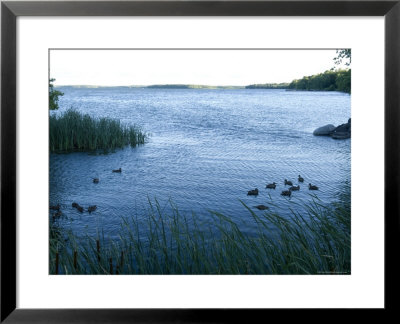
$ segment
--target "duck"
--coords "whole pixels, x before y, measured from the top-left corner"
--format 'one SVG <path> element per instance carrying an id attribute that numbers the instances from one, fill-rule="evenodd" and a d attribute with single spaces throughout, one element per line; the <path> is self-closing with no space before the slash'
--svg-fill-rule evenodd
<path id="1" fill-rule="evenodd" d="M 286 178 L 284 181 L 285 185 L 288 185 L 293 186 L 293 183 L 292 182 L 287 180 Z"/>
<path id="2" fill-rule="evenodd" d="M 52 210 L 56 210 L 59 211 L 60 209 L 60 204 L 56 204 L 58 205 L 51 205 L 48 207 Z"/>
<path id="3" fill-rule="evenodd" d="M 300 186 L 299 185 L 297 186 L 292 186 L 288 189 L 291 191 L 296 191 L 300 190 Z"/>
<path id="4" fill-rule="evenodd" d="M 97 183 L 95 184 L 99 183 L 99 178 L 93 178 L 93 183 Z"/>
<path id="5" fill-rule="evenodd" d="M 77 203 L 75 202 L 73 202 L 72 205 L 72 207 L 77 209 L 78 211 L 83 212 L 84 210 L 84 208 Z"/>
<path id="6" fill-rule="evenodd" d="M 117 173 L 121 173 L 122 171 L 120 167 L 119 169 L 113 170 L 112 171 L 112 172 Z"/>
<path id="7" fill-rule="evenodd" d="M 292 191 L 290 190 L 286 190 L 282 191 L 281 195 L 284 196 L 289 196 L 290 198 Z"/>
<path id="8" fill-rule="evenodd" d="M 267 183 L 266 188 L 275 189 L 276 187 L 276 183 L 274 182 L 270 184 L 268 184 Z"/>
<path id="9" fill-rule="evenodd" d="M 260 210 L 266 210 L 270 208 L 264 205 L 256 205 L 258 206 L 253 206 L 256 208 Z"/>
<path id="10" fill-rule="evenodd" d="M 62 214 L 62 212 L 61 211 L 57 211 L 53 216 L 53 218 L 57 218 L 61 216 Z"/>
<path id="11" fill-rule="evenodd" d="M 304 178 L 299 175 L 298 176 L 298 182 L 304 182 Z"/>
<path id="12" fill-rule="evenodd" d="M 258 188 L 256 188 L 256 189 L 248 191 L 248 194 L 246 195 L 253 195 L 257 196 L 258 194 Z"/>
<path id="13" fill-rule="evenodd" d="M 96 205 L 92 205 L 88 207 L 88 212 L 91 213 L 91 212 L 96 210 L 97 208 L 97 206 Z"/>
<path id="14" fill-rule="evenodd" d="M 318 190 L 319 188 L 317 186 L 313 185 L 310 183 L 309 184 L 309 190 Z"/>

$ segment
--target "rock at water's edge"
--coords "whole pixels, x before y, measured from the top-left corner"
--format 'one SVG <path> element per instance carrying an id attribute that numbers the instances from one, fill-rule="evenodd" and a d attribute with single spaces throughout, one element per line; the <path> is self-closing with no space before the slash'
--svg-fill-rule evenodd
<path id="1" fill-rule="evenodd" d="M 331 134 L 336 128 L 334 125 L 330 124 L 323 126 L 318 128 L 314 130 L 313 135 L 318 136 L 330 136 Z"/>
<path id="2" fill-rule="evenodd" d="M 340 125 L 332 132 L 331 137 L 335 139 L 346 139 L 351 137 L 351 117 L 348 121 L 348 123 Z"/>

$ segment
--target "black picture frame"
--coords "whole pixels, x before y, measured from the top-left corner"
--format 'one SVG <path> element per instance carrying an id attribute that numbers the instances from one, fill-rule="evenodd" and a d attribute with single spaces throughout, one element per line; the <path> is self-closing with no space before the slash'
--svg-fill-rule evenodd
<path id="1" fill-rule="evenodd" d="M 400 202 L 399 188 L 400 122 L 400 0 L 390 1 L 284 1 L 261 0 L 257 1 L 168 1 L 161 1 L 5 1 L 1 3 L 1 318 L 1 322 L 10 323 L 113 323 L 172 322 L 176 323 L 215 322 L 235 322 L 242 314 L 249 319 L 264 315 L 266 310 L 222 309 L 207 310 L 183 309 L 16 309 L 16 193 L 17 189 L 16 178 L 16 113 L 16 20 L 18 16 L 385 16 L 385 120 L 385 180 L 385 310 L 396 310 L 395 296 L 399 281 L 395 262 L 398 256 L 400 223 L 399 218 Z"/>

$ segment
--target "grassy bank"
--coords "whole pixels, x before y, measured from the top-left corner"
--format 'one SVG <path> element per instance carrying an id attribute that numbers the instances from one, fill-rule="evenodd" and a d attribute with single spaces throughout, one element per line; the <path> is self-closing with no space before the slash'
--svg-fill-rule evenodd
<path id="1" fill-rule="evenodd" d="M 242 232 L 237 224 L 221 213 L 211 212 L 210 217 L 206 224 L 200 224 L 195 214 L 188 217 L 180 214 L 176 207 L 169 216 L 164 214 L 157 202 L 150 204 L 148 219 L 143 223 L 134 218 L 124 219 L 121 229 L 119 241 L 109 242 L 100 236 L 94 237 L 84 236 L 79 238 L 73 233 L 63 233 L 54 225 L 50 227 L 50 243 L 49 270 L 51 274 L 59 273 L 68 274 L 343 274 L 350 274 L 350 199 L 335 206 L 323 206 L 315 196 L 312 201 L 306 205 L 307 213 L 302 215 L 293 210 L 290 218 L 284 218 L 272 212 L 257 213 L 243 204 L 244 216 L 250 218 L 258 224 L 258 234 L 250 236 Z M 148 233 L 146 238 L 141 238 L 139 229 L 146 228 Z"/>
<path id="2" fill-rule="evenodd" d="M 128 145 L 135 147 L 137 145 L 146 143 L 147 135 L 140 130 L 137 126 L 130 126 L 122 124 L 119 120 L 108 118 L 95 118 L 71 109 L 58 116 L 50 114 L 49 129 L 50 152 L 86 151 L 91 151 L 99 149 L 106 150 L 111 149 L 121 148 Z"/>

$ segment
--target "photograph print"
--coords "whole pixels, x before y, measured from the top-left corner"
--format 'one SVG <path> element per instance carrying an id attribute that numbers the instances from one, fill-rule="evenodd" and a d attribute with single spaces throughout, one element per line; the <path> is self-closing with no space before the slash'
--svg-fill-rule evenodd
<path id="1" fill-rule="evenodd" d="M 198 274 L 221 275 L 301 275 L 351 275 L 351 48 L 311 50 L 243 49 L 118 49 L 53 49 L 49 52 L 49 275 L 191 275 Z"/>

